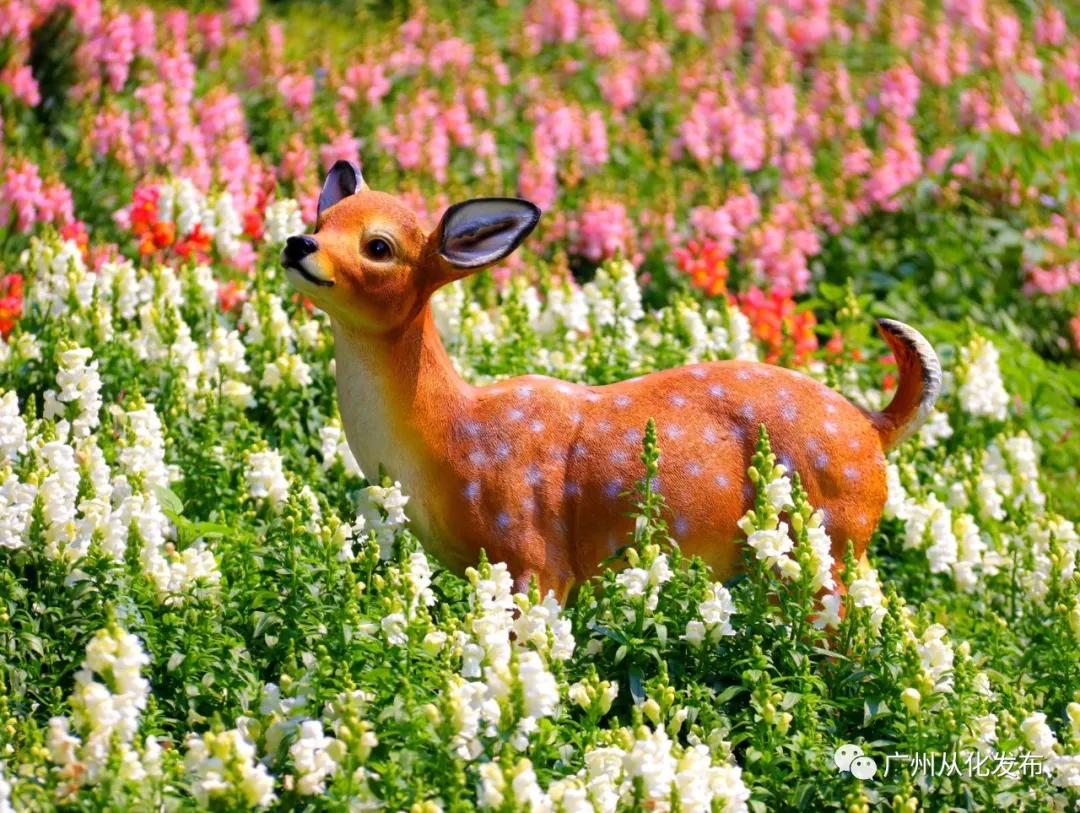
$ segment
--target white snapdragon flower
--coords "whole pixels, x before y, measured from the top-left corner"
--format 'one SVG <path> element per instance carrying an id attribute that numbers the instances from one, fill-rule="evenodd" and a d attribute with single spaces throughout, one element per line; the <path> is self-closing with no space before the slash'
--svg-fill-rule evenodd
<path id="1" fill-rule="evenodd" d="M 214 226 L 211 232 L 218 252 L 224 257 L 229 258 L 236 256 L 240 246 L 239 238 L 243 233 L 243 222 L 230 194 L 223 191 L 214 202 L 213 211 Z"/>
<path id="2" fill-rule="evenodd" d="M 832 574 L 834 560 L 831 553 L 832 542 L 824 526 L 823 513 L 819 510 L 813 513 L 806 524 L 806 531 L 807 541 L 811 550 L 814 567 L 814 574 L 811 580 L 811 588 L 815 593 L 822 589 L 833 591 L 835 587 L 835 581 Z"/>
<path id="3" fill-rule="evenodd" d="M 775 529 L 761 529 L 755 530 L 748 536 L 747 543 L 755 552 L 756 557 L 771 566 L 777 563 L 790 552 L 793 546 L 793 541 L 788 533 L 788 525 L 782 521 Z"/>
<path id="4" fill-rule="evenodd" d="M 150 686 L 140 671 L 149 661 L 137 637 L 115 626 L 98 631 L 87 645 L 82 668 L 75 674 L 75 688 L 71 698 L 72 718 L 55 717 L 50 720 L 47 743 L 52 761 L 71 775 L 79 783 L 99 781 L 114 751 L 119 754 L 123 769 L 129 776 L 140 778 L 146 774 L 137 755 L 131 750 L 142 710 L 146 707 Z M 71 733 L 72 724 L 82 737 Z"/>
<path id="5" fill-rule="evenodd" d="M 324 469 L 330 468 L 337 459 L 341 461 L 346 472 L 363 478 L 363 474 L 347 442 L 339 420 L 335 418 L 320 428 L 320 435 L 321 451 Z"/>
<path id="6" fill-rule="evenodd" d="M 223 399 L 241 408 L 251 408 L 256 406 L 257 402 L 254 396 L 254 391 L 252 387 L 246 383 L 235 379 L 228 379 L 221 384 L 221 395 Z"/>
<path id="7" fill-rule="evenodd" d="M 402 494 L 400 482 L 395 481 L 392 486 L 371 485 L 360 491 L 361 501 L 358 516 L 363 518 L 365 530 L 374 533 L 380 549 L 380 558 L 385 561 L 392 556 L 395 533 L 408 522 L 404 509 L 409 500 L 408 496 Z"/>
<path id="8" fill-rule="evenodd" d="M 246 351 L 245 346 L 237 330 L 228 331 L 219 326 L 212 330 L 204 364 L 204 370 L 207 375 L 213 377 L 220 373 L 224 376 L 243 376 L 250 372 L 246 359 Z"/>
<path id="9" fill-rule="evenodd" d="M 952 437 L 953 431 L 946 414 L 939 410 L 934 410 L 928 419 L 919 430 L 919 437 L 922 445 L 926 447 L 934 447 L 942 440 Z"/>
<path id="10" fill-rule="evenodd" d="M 404 613 L 398 612 L 386 615 L 381 621 L 381 627 L 387 642 L 392 646 L 402 647 L 408 645 L 408 638 L 407 627 L 408 621 Z"/>
<path id="11" fill-rule="evenodd" d="M 953 680 L 951 672 L 953 667 L 954 655 L 952 647 L 946 639 L 947 631 L 941 624 L 931 624 L 926 629 L 916 645 L 923 670 L 928 676 L 936 692 L 951 692 Z"/>
<path id="12" fill-rule="evenodd" d="M 148 403 L 141 407 L 123 413 L 127 425 L 126 444 L 119 454 L 119 461 L 126 473 L 140 476 L 148 489 L 156 487 L 168 487 L 171 478 L 165 463 L 165 447 L 163 426 L 153 405 Z"/>
<path id="13" fill-rule="evenodd" d="M 298 354 L 286 353 L 266 365 L 260 384 L 264 389 L 274 389 L 284 383 L 294 388 L 303 388 L 309 386 L 312 380 L 310 367 Z"/>
<path id="14" fill-rule="evenodd" d="M 885 519 L 898 518 L 904 520 L 908 519 L 911 502 L 903 485 L 899 468 L 897 464 L 889 462 L 886 467 L 887 499 L 882 514 Z"/>
<path id="15" fill-rule="evenodd" d="M 0 485 L 0 547 L 12 549 L 22 548 L 27 544 L 34 504 L 37 494 L 37 488 L 31 484 L 22 482 L 11 470 L 0 467 L 0 475 L 3 479 Z"/>
<path id="16" fill-rule="evenodd" d="M 879 630 L 887 612 L 884 603 L 885 597 L 882 591 L 876 570 L 869 566 L 865 566 L 860 562 L 858 566 L 858 577 L 852 584 L 849 591 L 855 607 L 869 609 L 871 613 L 871 621 L 874 628 Z"/>
<path id="17" fill-rule="evenodd" d="M 188 235 L 199 225 L 203 225 L 209 214 L 205 199 L 188 178 L 179 178 L 161 188 L 158 204 L 158 217 L 162 222 L 175 221 L 178 235 Z"/>
<path id="18" fill-rule="evenodd" d="M 1033 754 L 1042 757 L 1052 757 L 1055 753 L 1054 748 L 1057 744 L 1057 740 L 1052 730 L 1046 722 L 1046 715 L 1040 711 L 1030 715 L 1022 721 L 1020 727 L 1027 743 Z"/>
<path id="19" fill-rule="evenodd" d="M 200 736 L 192 734 L 187 741 L 187 751 L 184 761 L 185 767 L 191 778 L 191 788 L 197 802 L 203 808 L 242 801 L 249 808 L 267 808 L 276 798 L 273 789 L 274 782 L 264 766 L 257 761 L 255 748 L 243 733 L 235 728 L 219 733 L 208 732 Z"/>
<path id="20" fill-rule="evenodd" d="M 960 350 L 963 370 L 961 383 L 957 391 L 957 395 L 962 408 L 969 414 L 976 417 L 985 417 L 1002 422 L 1006 418 L 1009 397 L 1004 387 L 999 367 L 999 353 L 993 343 L 981 336 L 976 336 L 970 344 Z"/>
<path id="21" fill-rule="evenodd" d="M 277 450 L 269 449 L 264 451 L 251 453 L 248 457 L 246 475 L 249 495 L 256 499 L 267 499 L 276 508 L 288 497 L 289 483 L 284 473 L 281 455 Z"/>
<path id="22" fill-rule="evenodd" d="M 1031 438 L 1025 432 L 1007 438 L 1004 443 L 1006 455 L 1012 464 L 1012 470 L 1015 474 L 1015 483 L 1018 487 L 1017 499 L 1027 498 L 1033 508 L 1042 509 L 1045 505 L 1045 498 L 1039 486 L 1038 456 Z"/>
<path id="23" fill-rule="evenodd" d="M 15 390 L 8 390 L 0 398 L 0 461 L 15 461 L 28 450 L 27 442 L 28 432 L 26 424 L 19 410 L 18 398 Z"/>
<path id="24" fill-rule="evenodd" d="M 682 637 L 696 647 L 705 641 L 706 637 L 714 642 L 725 636 L 732 636 L 736 634 L 730 623 L 731 616 L 737 611 L 729 591 L 721 583 L 714 583 L 710 585 L 706 599 L 697 606 L 700 619 L 691 620 L 688 624 L 686 632 Z"/>
<path id="25" fill-rule="evenodd" d="M 275 201 L 267 206 L 264 217 L 264 240 L 272 246 L 281 246 L 289 236 L 300 234 L 305 228 L 299 205 L 296 200 L 289 198 L 283 198 Z"/>
<path id="26" fill-rule="evenodd" d="M 63 351 L 60 355 L 57 384 L 60 389 L 59 393 L 47 392 L 44 414 L 47 419 L 63 417 L 65 411 L 62 405 L 73 403 L 78 405 L 79 412 L 72 422 L 72 433 L 77 438 L 88 436 L 100 423 L 99 413 L 102 405 L 100 393 L 102 384 L 98 371 L 98 361 L 90 361 L 93 354 L 89 348 L 77 347 Z"/>
<path id="27" fill-rule="evenodd" d="M 87 552 L 81 543 L 89 543 L 86 539 L 79 539 L 75 529 L 75 524 L 80 474 L 75 458 L 74 448 L 61 441 L 55 440 L 44 444 L 39 451 L 39 459 L 48 472 L 38 489 L 43 516 L 46 524 L 45 533 L 48 555 L 54 559 L 62 558 L 72 561 L 80 558 Z"/>
<path id="28" fill-rule="evenodd" d="M 786 473 L 786 468 L 779 464 L 774 472 L 774 477 L 766 484 L 766 496 L 769 502 L 776 511 L 780 512 L 793 506 L 792 498 L 792 484 Z"/>
<path id="29" fill-rule="evenodd" d="M 987 547 L 975 520 L 970 514 L 964 513 L 958 515 L 954 521 L 953 528 L 957 544 L 957 561 L 952 565 L 957 585 L 960 589 L 969 592 L 976 588 L 978 581 L 977 569 L 982 564 L 982 556 Z"/>
<path id="30" fill-rule="evenodd" d="M 923 503 L 910 503 L 906 511 L 907 517 L 905 529 L 905 548 L 920 548 L 930 539 L 926 551 L 932 573 L 949 572 L 958 560 L 958 544 L 953 529 L 953 521 L 951 511 L 934 494 L 930 494 Z"/>
<path id="31" fill-rule="evenodd" d="M 631 567 L 623 570 L 618 573 L 615 580 L 617 584 L 625 590 L 627 596 L 631 598 L 639 597 L 644 595 L 649 583 L 649 576 L 648 571 L 638 567 Z"/>
<path id="32" fill-rule="evenodd" d="M 297 740 L 288 748 L 297 776 L 297 791 L 302 795 L 312 795 L 321 794 L 325 789 L 326 781 L 337 773 L 339 760 L 344 756 L 345 747 L 342 741 L 324 734 L 321 721 L 316 720 L 306 720 L 301 724 Z"/>

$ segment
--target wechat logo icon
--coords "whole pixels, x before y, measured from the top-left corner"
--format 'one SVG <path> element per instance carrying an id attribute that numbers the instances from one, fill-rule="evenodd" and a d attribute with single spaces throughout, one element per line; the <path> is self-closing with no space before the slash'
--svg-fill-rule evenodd
<path id="1" fill-rule="evenodd" d="M 865 755 L 861 747 L 856 744 L 845 744 L 836 749 L 834 756 L 834 762 L 839 771 L 847 771 L 860 780 L 869 780 L 876 774 L 877 768 L 876 762 L 872 757 Z"/>

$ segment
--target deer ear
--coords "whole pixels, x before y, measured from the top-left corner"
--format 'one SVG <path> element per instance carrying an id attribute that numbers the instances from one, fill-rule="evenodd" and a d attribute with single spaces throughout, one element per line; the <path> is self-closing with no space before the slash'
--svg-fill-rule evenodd
<path id="1" fill-rule="evenodd" d="M 324 211 L 346 197 L 354 194 L 365 185 L 359 168 L 355 163 L 344 160 L 338 160 L 331 168 L 327 175 L 319 198 L 317 212 L 317 219 L 321 218 Z"/>
<path id="2" fill-rule="evenodd" d="M 537 225 L 541 212 L 536 205 L 526 200 L 514 198 L 478 198 L 455 204 L 447 210 L 440 223 L 438 249 L 440 256 L 451 266 L 458 269 L 478 269 L 503 259 L 515 250 Z"/>

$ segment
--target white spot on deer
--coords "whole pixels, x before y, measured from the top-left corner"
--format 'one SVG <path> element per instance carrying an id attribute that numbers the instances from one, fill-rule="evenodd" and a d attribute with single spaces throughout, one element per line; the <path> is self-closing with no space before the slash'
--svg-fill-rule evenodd
<path id="1" fill-rule="evenodd" d="M 622 485 L 620 481 L 616 480 L 611 480 L 604 486 L 604 494 L 610 499 L 614 499 L 618 498 L 622 491 Z"/>
<path id="2" fill-rule="evenodd" d="M 525 481 L 531 486 L 535 486 L 540 484 L 542 477 L 542 473 L 538 466 L 534 464 L 529 464 L 525 470 Z"/>
<path id="3" fill-rule="evenodd" d="M 703 437 L 705 441 L 711 444 L 716 442 L 718 438 L 717 434 L 713 427 L 707 426 L 703 431 Z"/>
<path id="4" fill-rule="evenodd" d="M 797 408 L 793 403 L 787 402 L 782 405 L 780 411 L 781 417 L 788 422 L 794 421 L 797 416 Z"/>
<path id="5" fill-rule="evenodd" d="M 852 437 L 849 441 L 848 445 L 851 450 L 855 451 L 859 450 L 861 444 L 860 440 L 856 437 Z"/>
<path id="6" fill-rule="evenodd" d="M 727 476 L 721 473 L 715 475 L 714 480 L 715 483 L 719 488 L 724 489 L 729 488 L 730 482 Z"/>
<path id="7" fill-rule="evenodd" d="M 498 528 L 505 530 L 510 527 L 511 521 L 510 515 L 506 512 L 501 512 L 496 519 L 496 524 Z"/>
<path id="8" fill-rule="evenodd" d="M 836 414 L 837 410 L 836 406 L 831 403 L 826 403 L 824 407 L 825 412 L 831 415 Z"/>
<path id="9" fill-rule="evenodd" d="M 679 407 L 685 406 L 688 400 L 682 395 L 677 393 L 673 394 L 669 397 L 669 400 L 674 406 Z"/>
<path id="10" fill-rule="evenodd" d="M 525 496 L 522 501 L 522 506 L 524 510 L 531 513 L 535 509 L 536 503 L 532 496 Z"/>
<path id="11" fill-rule="evenodd" d="M 507 415 L 507 419 L 512 422 L 516 422 L 522 420 L 524 416 L 523 410 L 517 408 L 513 408 L 508 411 Z"/>
<path id="12" fill-rule="evenodd" d="M 594 392 L 588 392 L 585 397 L 588 402 L 595 403 L 601 400 L 602 398 L 600 395 Z"/>
<path id="13" fill-rule="evenodd" d="M 745 403 L 740 407 L 739 414 L 745 419 L 751 421 L 755 419 L 755 411 L 751 403 Z"/>
<path id="14" fill-rule="evenodd" d="M 627 407 L 631 404 L 632 400 L 629 396 L 624 395 L 620 395 L 615 397 L 614 402 L 617 407 L 623 408 Z"/>
<path id="15" fill-rule="evenodd" d="M 516 392 L 518 396 L 525 399 L 530 398 L 533 393 L 533 387 L 529 386 L 521 386 L 517 388 Z"/>
<path id="16" fill-rule="evenodd" d="M 531 431 L 535 433 L 539 433 L 543 431 L 545 425 L 542 421 L 538 420 L 534 420 L 530 425 Z"/>
<path id="17" fill-rule="evenodd" d="M 736 377 L 741 380 L 748 380 L 751 376 L 751 372 L 744 368 L 742 368 L 736 371 Z"/>
<path id="18" fill-rule="evenodd" d="M 510 444 L 506 442 L 501 442 L 497 447 L 495 453 L 495 460 L 500 462 L 506 459 L 510 456 L 512 450 Z"/>
<path id="19" fill-rule="evenodd" d="M 859 476 L 858 470 L 855 466 L 851 465 L 846 465 L 843 469 L 843 473 L 846 479 L 854 481 L 857 480 Z"/>
<path id="20" fill-rule="evenodd" d="M 722 398 L 725 396 L 726 392 L 725 388 L 718 384 L 712 384 L 708 389 L 709 394 L 716 398 Z"/>
<path id="21" fill-rule="evenodd" d="M 665 431 L 665 435 L 672 439 L 678 439 L 682 437 L 685 431 L 679 426 L 675 424 L 666 426 Z"/>
<path id="22" fill-rule="evenodd" d="M 625 463 L 629 457 L 628 453 L 624 450 L 620 449 L 616 449 L 611 455 L 611 459 L 613 463 L 620 464 Z"/>
<path id="23" fill-rule="evenodd" d="M 476 420 L 469 420 L 464 422 L 463 427 L 464 434 L 470 437 L 476 437 L 480 434 L 481 426 Z"/>
<path id="24" fill-rule="evenodd" d="M 469 453 L 469 459 L 472 464 L 478 466 L 485 464 L 487 461 L 487 456 L 485 452 L 479 449 L 475 449 Z"/>
<path id="25" fill-rule="evenodd" d="M 823 422 L 822 427 L 826 433 L 831 436 L 836 434 L 838 430 L 837 424 L 833 421 L 827 420 Z"/>
<path id="26" fill-rule="evenodd" d="M 611 422 L 606 420 L 600 420 L 596 425 L 596 430 L 605 434 L 611 430 L 612 426 Z"/>
<path id="27" fill-rule="evenodd" d="M 690 371 L 690 375 L 695 378 L 700 380 L 705 378 L 707 374 L 706 368 L 702 367 L 693 367 Z"/>
<path id="28" fill-rule="evenodd" d="M 689 530 L 689 521 L 685 516 L 679 515 L 675 518 L 674 526 L 677 535 L 682 536 L 686 536 Z"/>
<path id="29" fill-rule="evenodd" d="M 576 442 L 571 449 L 571 455 L 578 457 L 584 457 L 587 453 L 587 448 L 584 443 L 580 442 Z"/>
<path id="30" fill-rule="evenodd" d="M 578 497 L 581 493 L 581 487 L 576 483 L 570 482 L 565 484 L 564 489 L 564 494 L 569 497 Z"/>
<path id="31" fill-rule="evenodd" d="M 641 430 L 635 428 L 631 428 L 624 433 L 624 438 L 627 443 L 634 444 L 638 444 L 642 441 L 643 437 Z"/>
<path id="32" fill-rule="evenodd" d="M 686 470 L 689 475 L 694 477 L 698 476 L 702 473 L 702 469 L 700 465 L 695 462 L 687 463 Z"/>
<path id="33" fill-rule="evenodd" d="M 463 490 L 464 495 L 468 500 L 473 501 L 478 500 L 480 493 L 480 483 L 477 481 L 470 481 Z"/>
<path id="34" fill-rule="evenodd" d="M 829 457 L 823 452 L 814 456 L 814 465 L 816 469 L 825 470 L 829 464 Z"/>
<path id="35" fill-rule="evenodd" d="M 564 383 L 560 383 L 555 386 L 556 391 L 564 395 L 571 395 L 575 394 L 575 389 L 571 385 Z"/>
<path id="36" fill-rule="evenodd" d="M 754 496 L 754 489 L 751 483 L 749 482 L 744 483 L 742 491 L 744 500 L 753 502 Z"/>

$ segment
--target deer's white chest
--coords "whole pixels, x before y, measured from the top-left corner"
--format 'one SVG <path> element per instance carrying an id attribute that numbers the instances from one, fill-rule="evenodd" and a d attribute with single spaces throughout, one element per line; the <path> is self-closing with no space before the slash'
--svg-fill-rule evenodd
<path id="1" fill-rule="evenodd" d="M 392 404 L 360 360 L 342 358 L 339 354 L 336 368 L 339 409 L 349 447 L 369 482 L 378 482 L 380 466 L 392 480 L 400 481 L 403 494 L 410 498 L 405 510 L 412 530 L 423 538 L 429 534 L 432 524 L 425 497 L 427 461 L 416 450 L 416 441 L 401 408 Z"/>

